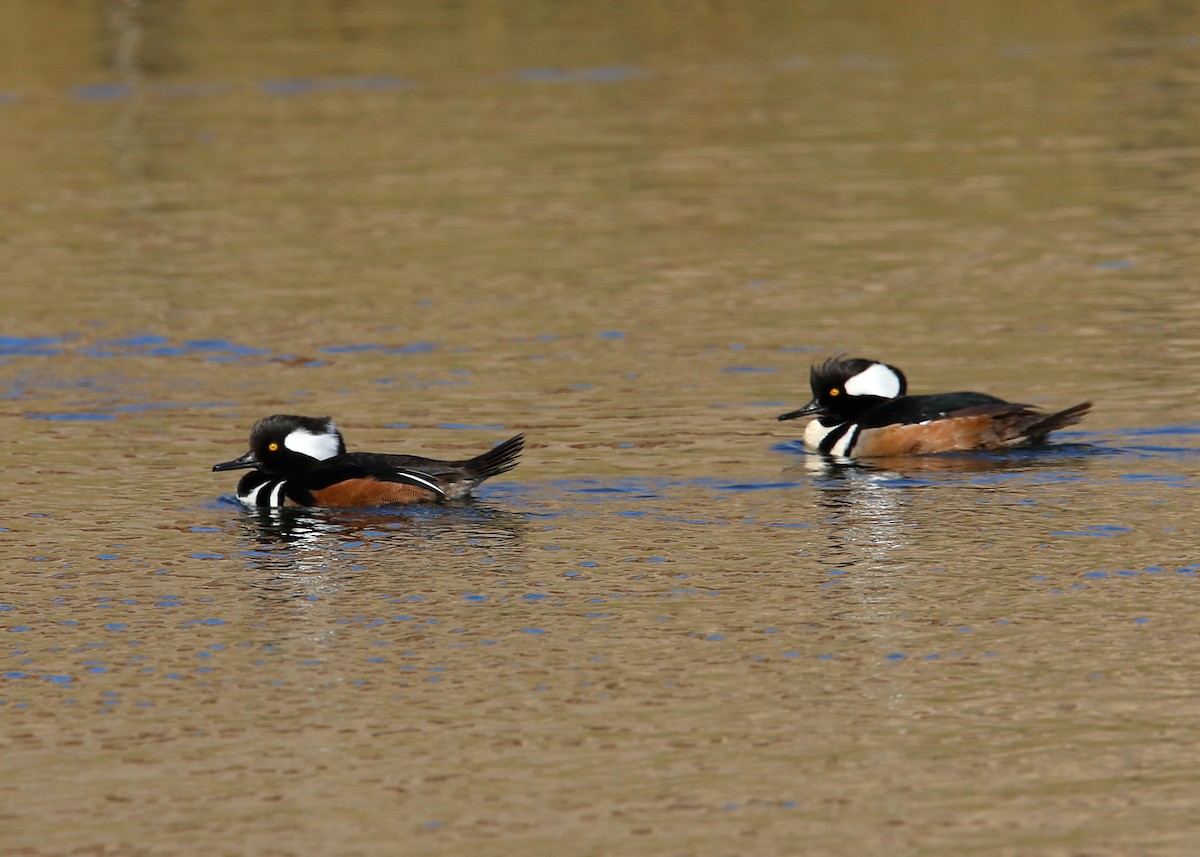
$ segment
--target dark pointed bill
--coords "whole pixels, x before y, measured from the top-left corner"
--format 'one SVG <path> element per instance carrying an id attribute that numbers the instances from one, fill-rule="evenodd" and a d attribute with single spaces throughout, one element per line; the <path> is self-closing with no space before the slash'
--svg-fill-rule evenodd
<path id="1" fill-rule="evenodd" d="M 780 415 L 777 419 L 781 421 L 789 420 L 805 416 L 817 415 L 823 412 L 822 407 L 815 399 L 804 406 L 796 410 Z"/>
<path id="2" fill-rule="evenodd" d="M 250 451 L 236 459 L 214 465 L 212 469 L 213 472 L 242 469 L 260 467 L 260 462 L 256 459 L 253 451 Z"/>

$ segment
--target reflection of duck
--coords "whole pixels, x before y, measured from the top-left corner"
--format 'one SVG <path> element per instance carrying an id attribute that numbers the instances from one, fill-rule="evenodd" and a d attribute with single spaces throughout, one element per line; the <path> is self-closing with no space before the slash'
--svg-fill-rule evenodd
<path id="1" fill-rule="evenodd" d="M 521 434 L 474 458 L 456 461 L 444 461 L 416 456 L 373 453 L 346 453 L 343 437 L 329 417 L 307 417 L 292 415 L 275 415 L 257 421 L 250 434 L 250 451 L 236 459 L 214 465 L 213 471 L 256 468 L 241 479 L 236 493 L 241 502 L 250 507 L 313 506 L 366 506 L 465 498 L 481 481 L 515 468 L 525 440 Z"/>
<path id="2" fill-rule="evenodd" d="M 313 594 L 348 578 L 368 573 L 360 567 L 367 555 L 376 559 L 369 564 L 409 564 L 415 551 L 429 556 L 432 563 L 440 553 L 462 554 L 464 550 L 492 556 L 521 551 L 526 517 L 473 502 L 449 505 L 421 505 L 379 509 L 261 508 L 237 515 L 236 525 L 251 548 L 243 553 L 247 567 L 272 575 L 259 584 L 268 589 Z"/>
<path id="3" fill-rule="evenodd" d="M 1088 446 L 1077 444 L 1061 444 L 1055 446 L 1052 454 L 1041 454 L 1026 450 L 1013 450 L 1004 452 L 970 451 L 938 455 L 919 455 L 876 457 L 863 460 L 845 461 L 822 455 L 804 455 L 799 464 L 785 468 L 783 472 L 789 475 L 816 474 L 833 479 L 852 479 L 858 474 L 896 478 L 915 477 L 919 475 L 1008 473 L 1060 468 L 1067 464 L 1079 465 L 1090 456 L 1107 453 Z"/>
<path id="4" fill-rule="evenodd" d="M 515 539 L 524 531 L 526 520 L 522 515 L 492 508 L 476 502 L 446 506 L 416 506 L 400 508 L 356 509 L 326 509 L 291 507 L 277 508 L 260 508 L 239 518 L 247 536 L 262 546 L 323 544 L 324 548 L 335 548 L 349 541 L 363 541 L 376 538 L 392 541 L 412 542 L 421 547 L 436 539 L 450 537 L 455 544 L 505 542 Z"/>
<path id="5" fill-rule="evenodd" d="M 876 361 L 859 358 L 834 357 L 811 368 L 810 378 L 813 400 L 801 408 L 781 415 L 780 421 L 813 415 L 804 433 L 805 448 L 841 458 L 892 457 L 972 450 L 1003 450 L 1040 443 L 1053 431 L 1078 423 L 1091 409 L 1090 401 L 1048 415 L 1029 405 L 1009 402 L 987 394 L 968 392 L 908 396 L 906 378 L 898 368 Z"/>
<path id="6" fill-rule="evenodd" d="M 987 561 L 987 537 L 977 526 L 979 502 L 992 502 L 993 492 L 1001 489 L 1000 505 L 1028 502 L 1026 490 L 1006 491 L 1003 486 L 1049 485 L 1077 480 L 1094 456 L 1110 455 L 1108 450 L 1080 444 L 1061 444 L 1045 451 L 1013 450 L 1001 453 L 967 452 L 937 456 L 916 456 L 839 462 L 821 454 L 792 457 L 795 463 L 783 470 L 784 477 L 799 483 L 812 492 L 812 505 L 805 519 L 813 532 L 825 534 L 827 545 L 813 556 L 839 574 L 852 570 L 893 573 L 910 566 L 938 565 L 951 559 Z M 983 499 L 979 488 L 987 488 L 988 500 Z"/>

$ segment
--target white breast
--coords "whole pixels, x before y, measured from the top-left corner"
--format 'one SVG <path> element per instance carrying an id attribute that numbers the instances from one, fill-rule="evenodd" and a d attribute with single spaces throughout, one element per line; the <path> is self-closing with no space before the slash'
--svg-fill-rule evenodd
<path id="1" fill-rule="evenodd" d="M 812 419 L 806 427 L 803 438 L 803 442 L 806 448 L 814 452 L 822 452 L 821 444 L 841 423 L 831 426 L 824 424 L 818 419 Z M 859 433 L 857 425 L 853 425 L 848 427 L 844 434 L 834 442 L 829 451 L 830 455 L 849 458 Z"/>
<path id="2" fill-rule="evenodd" d="M 262 506 L 275 507 L 285 505 L 286 499 L 284 488 L 286 479 L 266 480 L 252 488 L 244 494 L 238 494 L 238 500 L 249 508 L 258 508 Z M 260 502 L 260 497 L 264 492 L 268 493 L 265 502 Z"/>
<path id="3" fill-rule="evenodd" d="M 806 448 L 815 452 L 819 452 L 821 443 L 828 434 L 832 431 L 833 427 L 825 425 L 818 419 L 814 418 L 808 422 L 803 435 L 803 442 Z"/>
<path id="4" fill-rule="evenodd" d="M 246 506 L 253 507 L 257 506 L 257 497 L 264 487 L 271 483 L 265 482 L 256 486 L 244 495 L 239 495 L 238 499 Z"/>

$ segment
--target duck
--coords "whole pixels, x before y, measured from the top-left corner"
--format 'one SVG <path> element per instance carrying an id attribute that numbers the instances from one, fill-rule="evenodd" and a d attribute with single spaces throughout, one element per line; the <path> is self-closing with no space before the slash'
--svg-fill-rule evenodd
<path id="1" fill-rule="evenodd" d="M 213 465 L 214 472 L 251 468 L 237 484 L 237 499 L 250 508 L 293 506 L 363 507 L 396 504 L 440 502 L 468 497 L 482 481 L 514 469 L 525 444 L 521 433 L 481 454 L 465 460 L 441 460 L 412 455 L 365 452 L 347 452 L 343 436 L 330 416 L 312 417 L 290 414 L 275 414 L 258 420 L 250 431 L 249 451 L 235 459 Z"/>
<path id="2" fill-rule="evenodd" d="M 803 434 L 805 449 L 840 459 L 911 456 L 966 451 L 999 451 L 1043 443 L 1050 433 L 1078 423 L 1093 407 L 1089 400 L 1049 414 L 1032 405 L 1007 401 L 992 395 L 968 391 L 907 396 L 907 378 L 896 366 L 876 360 L 839 355 L 813 365 L 810 371 L 811 401 L 802 407 L 778 416 L 783 421 L 812 416 Z"/>

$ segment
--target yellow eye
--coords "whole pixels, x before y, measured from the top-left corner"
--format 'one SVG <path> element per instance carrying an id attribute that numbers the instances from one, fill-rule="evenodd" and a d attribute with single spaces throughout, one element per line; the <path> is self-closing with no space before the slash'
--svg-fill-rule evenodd
<path id="1" fill-rule="evenodd" d="M 276 452 L 279 448 L 279 444 L 275 442 L 271 442 L 268 446 L 268 450 L 271 452 Z"/>
<path id="2" fill-rule="evenodd" d="M 839 388 L 832 388 L 829 392 L 830 397 L 831 396 L 838 396 L 840 393 L 838 389 Z"/>

